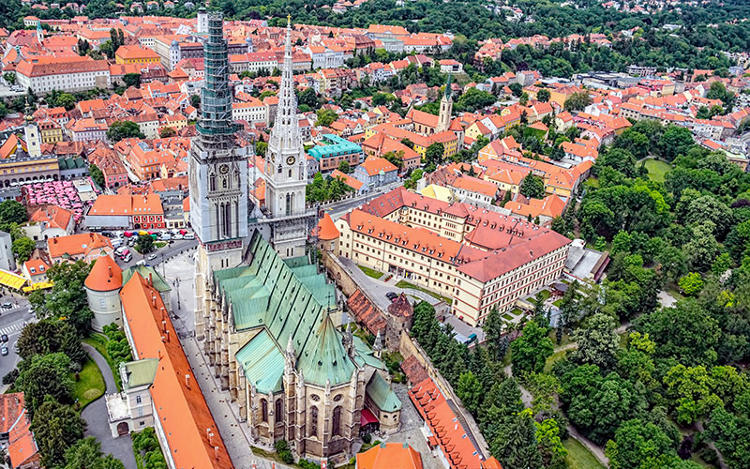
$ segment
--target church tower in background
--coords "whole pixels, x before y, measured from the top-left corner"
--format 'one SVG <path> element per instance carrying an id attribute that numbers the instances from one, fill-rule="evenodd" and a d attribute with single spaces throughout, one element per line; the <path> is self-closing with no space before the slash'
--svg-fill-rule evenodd
<path id="1" fill-rule="evenodd" d="M 190 222 L 199 243 L 196 266 L 196 309 L 195 313 L 196 335 L 200 338 L 204 337 L 209 295 L 207 291 L 209 277 L 212 271 L 239 265 L 242 260 L 244 241 L 248 234 L 248 192 L 247 149 L 238 147 L 235 141 L 235 133 L 238 129 L 232 120 L 232 94 L 229 82 L 227 43 L 223 36 L 223 17 L 221 13 L 209 13 L 206 20 L 208 32 L 204 46 L 205 83 L 201 91 L 200 119 L 196 127 L 198 135 L 192 142 L 189 160 Z"/>

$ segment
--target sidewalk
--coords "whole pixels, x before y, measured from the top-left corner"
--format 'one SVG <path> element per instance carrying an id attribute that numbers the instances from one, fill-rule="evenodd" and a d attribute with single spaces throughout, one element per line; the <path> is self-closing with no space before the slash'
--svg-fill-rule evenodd
<path id="1" fill-rule="evenodd" d="M 191 336 L 181 340 L 182 345 L 210 410 L 235 468 L 240 469 L 250 469 L 254 463 L 257 469 L 293 469 L 288 466 L 272 461 L 267 460 L 253 454 L 251 447 L 252 438 L 246 424 L 239 422 L 236 406 L 230 404 L 228 391 L 221 391 L 205 359 L 195 338 Z"/>

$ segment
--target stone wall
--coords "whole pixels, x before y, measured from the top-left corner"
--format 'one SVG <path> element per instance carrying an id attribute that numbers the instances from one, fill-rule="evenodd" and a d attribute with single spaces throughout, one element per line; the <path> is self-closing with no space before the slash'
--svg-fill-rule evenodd
<path id="1" fill-rule="evenodd" d="M 471 433 L 474 440 L 480 448 L 478 448 L 484 460 L 490 456 L 489 447 L 476 422 L 470 412 L 464 408 L 461 401 L 455 393 L 452 387 L 433 365 L 427 355 L 418 343 L 414 340 L 404 331 L 401 335 L 399 350 L 405 361 L 409 356 L 414 356 L 421 365 L 426 369 L 429 376 L 447 399 L 455 404 L 454 409 L 456 409 L 460 420 L 467 431 Z"/>

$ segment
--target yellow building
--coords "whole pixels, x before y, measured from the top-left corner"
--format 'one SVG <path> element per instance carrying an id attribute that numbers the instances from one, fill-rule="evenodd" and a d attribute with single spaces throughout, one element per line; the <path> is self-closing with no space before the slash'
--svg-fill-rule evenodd
<path id="1" fill-rule="evenodd" d="M 62 127 L 56 122 L 50 119 L 46 119 L 38 123 L 38 127 L 40 132 L 40 137 L 43 144 L 52 144 L 63 141 L 63 136 Z"/>
<path id="2" fill-rule="evenodd" d="M 123 45 L 118 48 L 115 54 L 115 60 L 116 64 L 143 64 L 160 63 L 160 56 L 154 51 L 150 49 L 135 45 Z"/>

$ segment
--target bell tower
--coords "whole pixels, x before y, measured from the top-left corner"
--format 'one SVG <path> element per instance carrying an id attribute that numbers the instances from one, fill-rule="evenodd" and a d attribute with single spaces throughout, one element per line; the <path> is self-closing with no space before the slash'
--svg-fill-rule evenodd
<path id="1" fill-rule="evenodd" d="M 248 197 L 247 148 L 239 148 L 235 141 L 236 124 L 232 121 L 232 94 L 229 84 L 227 43 L 223 36 L 223 18 L 221 13 L 208 13 L 207 21 L 208 35 L 204 45 L 205 84 L 201 91 L 201 115 L 196 127 L 198 135 L 192 140 L 189 161 L 190 209 L 190 221 L 199 243 L 196 266 L 196 336 L 203 338 L 210 299 L 208 287 L 212 271 L 240 265 L 242 259 L 244 240 L 248 232 Z"/>
<path id="2" fill-rule="evenodd" d="M 305 194 L 307 173 L 307 163 L 297 116 L 297 100 L 294 86 L 291 41 L 291 24 L 288 18 L 281 83 L 278 94 L 279 102 L 274 124 L 269 138 L 265 168 L 266 192 L 266 209 L 270 218 L 271 234 L 270 243 L 283 259 L 305 255 L 306 242 L 314 214 L 306 208 Z"/>
<path id="3" fill-rule="evenodd" d="M 436 130 L 436 132 L 441 132 L 449 129 L 450 127 L 453 101 L 452 100 L 451 79 L 453 75 L 449 75 L 444 94 L 441 99 L 438 123 Z"/>

